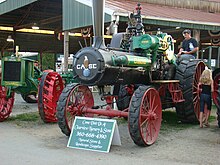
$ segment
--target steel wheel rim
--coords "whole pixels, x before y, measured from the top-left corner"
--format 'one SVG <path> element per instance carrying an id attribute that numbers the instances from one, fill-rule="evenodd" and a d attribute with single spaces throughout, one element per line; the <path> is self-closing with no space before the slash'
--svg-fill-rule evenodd
<path id="1" fill-rule="evenodd" d="M 78 85 L 73 88 L 68 96 L 65 107 L 65 112 L 64 116 L 65 116 L 66 125 L 67 125 L 69 130 L 71 131 L 73 123 L 75 119 L 75 116 L 82 116 L 82 109 L 85 108 L 92 108 L 94 105 L 94 101 L 93 96 L 91 90 L 86 86 L 82 85 Z"/>
<path id="2" fill-rule="evenodd" d="M 54 72 L 49 72 L 46 77 L 45 80 L 42 92 L 42 105 L 44 113 L 44 117 L 43 117 L 46 122 L 57 122 L 56 112 L 57 102 L 62 91 L 64 87 L 63 81 L 61 77 L 58 73 Z M 52 89 L 51 87 L 52 85 Z"/>
<path id="3" fill-rule="evenodd" d="M 156 140 L 158 136 L 160 130 L 162 117 L 162 111 L 160 99 L 158 92 L 153 88 L 149 88 L 145 93 L 142 100 L 140 108 L 139 123 L 139 127 L 141 134 L 142 138 L 147 145 L 149 145 L 153 144 Z"/>
<path id="4" fill-rule="evenodd" d="M 193 100 L 194 112 L 196 116 L 196 117 L 199 121 L 200 107 L 200 95 L 199 88 L 198 86 L 200 77 L 202 73 L 205 68 L 205 64 L 203 62 L 199 62 L 197 66 L 195 72 L 193 84 Z M 207 111 L 207 109 L 205 109 L 205 114 Z"/>
<path id="5" fill-rule="evenodd" d="M 2 86 L 0 86 L 0 121 L 3 121 L 7 119 L 11 113 L 12 112 L 12 108 L 14 103 L 14 93 L 12 93 L 10 98 L 7 98 L 7 88 Z"/>
<path id="6" fill-rule="evenodd" d="M 215 104 L 215 106 L 216 104 L 219 108 L 220 106 L 217 99 L 218 95 L 218 88 L 220 87 L 218 87 L 220 79 L 220 72 L 219 74 L 215 76 L 214 80 L 213 84 L 214 82 L 214 90 L 212 95 L 213 99 L 213 101 Z"/>

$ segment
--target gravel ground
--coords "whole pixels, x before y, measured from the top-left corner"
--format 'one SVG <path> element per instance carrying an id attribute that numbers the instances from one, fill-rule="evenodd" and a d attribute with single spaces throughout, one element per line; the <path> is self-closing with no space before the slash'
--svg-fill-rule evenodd
<path id="1" fill-rule="evenodd" d="M 37 165 L 41 164 L 54 165 L 72 164 L 77 165 L 84 165 L 88 164 L 95 165 L 103 164 L 107 165 L 114 164 L 130 164 L 171 165 L 190 165 L 194 164 L 199 165 L 220 165 L 220 130 L 217 126 L 216 121 L 212 122 L 210 128 L 206 128 L 200 129 L 198 125 L 183 130 L 175 131 L 169 131 L 160 133 L 156 143 L 149 147 L 140 147 L 135 145 L 130 137 L 126 123 L 119 124 L 119 129 L 122 145 L 120 146 L 111 146 L 110 153 L 104 153 L 89 151 L 67 148 L 66 146 L 69 139 L 63 134 L 62 134 L 57 124 L 46 124 L 41 121 L 28 123 L 24 123 L 20 125 L 13 121 L 7 121 L 0 123 L 0 165 Z M 15 104 L 13 110 L 12 116 L 20 113 L 29 112 L 37 112 L 37 104 L 26 104 L 17 94 Z"/>

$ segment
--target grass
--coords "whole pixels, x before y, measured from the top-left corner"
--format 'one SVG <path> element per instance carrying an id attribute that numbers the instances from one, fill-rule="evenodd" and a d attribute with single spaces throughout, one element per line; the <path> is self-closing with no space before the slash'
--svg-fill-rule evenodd
<path id="1" fill-rule="evenodd" d="M 185 124 L 180 122 L 177 117 L 175 110 L 166 110 L 162 112 L 162 120 L 161 127 L 160 131 L 163 132 L 172 131 L 176 131 L 186 129 L 195 126 L 195 124 Z M 26 124 L 27 122 L 40 123 L 42 124 L 43 122 L 40 117 L 38 112 L 32 112 L 28 113 L 21 114 L 14 116 L 10 116 L 7 121 L 15 121 L 17 124 L 18 125 Z M 209 122 L 212 122 L 216 120 L 215 111 L 216 113 L 216 108 L 214 105 L 212 108 L 212 113 L 209 119 Z M 118 124 L 127 124 L 127 120 L 126 120 L 123 118 L 114 118 L 116 119 Z"/>
<path id="2" fill-rule="evenodd" d="M 189 128 L 194 126 L 196 124 L 183 123 L 178 120 L 180 119 L 178 119 L 175 111 L 174 111 L 167 110 L 162 112 L 162 120 L 161 127 L 160 131 L 162 132 L 173 131 L 177 131 Z"/>
<path id="3" fill-rule="evenodd" d="M 38 112 L 29 112 L 31 113 L 26 113 L 15 115 L 17 116 L 10 116 L 12 117 L 8 118 L 8 121 L 21 121 L 22 122 L 23 121 L 28 122 L 26 121 L 30 122 L 34 122 L 39 121 L 40 117 Z"/>
<path id="4" fill-rule="evenodd" d="M 171 131 L 176 131 L 186 129 L 192 127 L 197 126 L 196 122 L 195 124 L 186 123 L 182 123 L 178 120 L 175 110 L 166 110 L 162 112 L 162 117 L 161 130 L 162 132 Z M 209 118 L 209 122 L 212 122 L 216 120 L 216 116 L 215 113 L 217 110 L 215 105 L 213 105 L 212 108 L 212 112 L 210 117 Z"/>

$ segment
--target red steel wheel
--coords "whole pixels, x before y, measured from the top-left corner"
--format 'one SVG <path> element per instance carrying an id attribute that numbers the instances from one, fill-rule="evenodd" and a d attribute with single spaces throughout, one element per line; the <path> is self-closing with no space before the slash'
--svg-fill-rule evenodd
<path id="1" fill-rule="evenodd" d="M 201 90 L 199 86 L 198 87 L 200 77 L 205 68 L 205 64 L 202 62 L 201 62 L 197 64 L 194 76 L 193 85 L 193 98 L 194 112 L 196 116 L 196 117 L 199 121 L 200 109 L 200 92 Z M 207 109 L 205 107 L 204 113 L 207 113 Z"/>
<path id="2" fill-rule="evenodd" d="M 214 92 L 212 94 L 213 102 L 214 102 L 216 106 L 220 108 L 220 106 L 217 99 L 218 97 L 218 92 L 219 88 L 218 90 L 219 86 L 220 76 L 220 71 L 218 74 L 214 76 L 214 81 L 213 79 L 214 83 Z"/>
<path id="3" fill-rule="evenodd" d="M 11 114 L 14 103 L 14 92 L 12 92 L 10 97 L 8 99 L 7 96 L 7 88 L 2 86 L 0 86 L 0 122 L 1 122 L 7 119 L 9 116 Z"/>
<path id="4" fill-rule="evenodd" d="M 129 129 L 132 140 L 133 139 L 134 143 L 140 146 L 148 146 L 154 143 L 156 140 L 158 136 L 160 130 L 162 118 L 162 107 L 160 97 L 158 91 L 152 87 L 148 86 L 140 86 L 134 93 L 131 99 L 130 105 L 129 108 Z"/>
<path id="5" fill-rule="evenodd" d="M 41 118 L 44 122 L 57 122 L 56 111 L 57 106 L 57 102 L 62 91 L 64 87 L 63 81 L 61 76 L 56 72 L 44 72 L 43 77 L 42 75 L 41 80 L 38 87 L 38 107 Z"/>
<path id="6" fill-rule="evenodd" d="M 75 116 L 85 116 L 88 114 L 82 114 L 82 109 L 86 107 L 88 108 L 92 108 L 94 105 L 94 101 L 92 93 L 88 86 L 77 84 L 73 83 L 75 84 L 68 84 L 64 89 L 61 94 L 58 102 L 57 111 L 58 124 L 61 130 L 64 134 L 68 136 L 70 135 L 73 122 L 74 122 Z"/>

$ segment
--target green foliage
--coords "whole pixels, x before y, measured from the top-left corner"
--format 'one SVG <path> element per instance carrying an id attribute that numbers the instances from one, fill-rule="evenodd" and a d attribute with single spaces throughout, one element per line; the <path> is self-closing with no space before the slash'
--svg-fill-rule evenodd
<path id="1" fill-rule="evenodd" d="M 54 54 L 46 53 L 45 52 L 42 56 L 42 69 L 44 70 L 49 69 L 53 69 L 54 71 L 55 67 L 55 64 L 56 60 Z"/>

